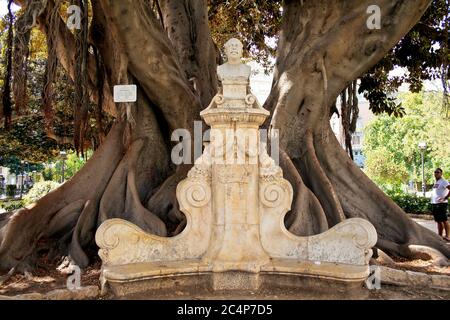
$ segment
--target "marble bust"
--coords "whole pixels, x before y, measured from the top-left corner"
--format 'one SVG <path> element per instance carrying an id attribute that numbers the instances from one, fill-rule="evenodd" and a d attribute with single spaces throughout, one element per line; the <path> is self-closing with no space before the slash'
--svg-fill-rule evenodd
<path id="1" fill-rule="evenodd" d="M 251 71 L 251 67 L 242 63 L 243 45 L 238 39 L 232 38 L 225 43 L 225 53 L 227 57 L 227 62 L 217 67 L 217 71 L 218 77 L 222 84 L 223 94 L 225 98 L 234 99 L 243 99 L 250 92 L 248 87 Z"/>
<path id="2" fill-rule="evenodd" d="M 241 60 L 243 53 L 243 45 L 237 38 L 232 38 L 225 43 L 225 54 L 227 58 L 227 62 L 217 67 L 217 71 L 220 82 L 221 81 L 229 79 L 249 81 L 251 70 L 250 66 L 243 64 Z"/>

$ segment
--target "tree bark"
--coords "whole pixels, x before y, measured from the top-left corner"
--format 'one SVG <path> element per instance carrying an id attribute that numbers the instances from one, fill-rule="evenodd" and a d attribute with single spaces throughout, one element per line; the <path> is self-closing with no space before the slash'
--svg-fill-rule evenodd
<path id="1" fill-rule="evenodd" d="M 200 100 L 193 94 L 183 71 L 173 52 L 173 48 L 167 36 L 156 18 L 144 0 L 126 0 L 122 1 L 106 0 L 101 0 L 104 11 L 118 29 L 121 43 L 128 60 L 128 70 L 138 81 L 152 105 L 163 117 L 162 121 L 167 122 L 169 132 L 179 128 L 191 128 L 196 117 L 195 111 L 200 109 Z"/>
<path id="2" fill-rule="evenodd" d="M 189 81 L 193 89 L 199 97 L 203 108 L 207 107 L 216 93 L 218 84 L 216 66 L 217 66 L 216 55 L 217 57 L 216 48 L 212 40 L 208 23 L 207 0 L 160 0 L 161 11 L 163 15 L 164 27 L 173 46 L 174 46 L 178 60 L 184 69 L 186 77 Z M 199 113 L 202 110 L 195 110 Z"/>
<path id="3" fill-rule="evenodd" d="M 179 209 L 175 194 L 176 184 L 186 176 L 189 166 L 174 166 L 170 164 L 170 133 L 177 128 L 190 129 L 200 110 L 207 105 L 217 89 L 215 51 L 207 24 L 206 1 L 182 0 L 161 0 L 160 4 L 164 25 L 164 29 L 145 0 L 92 0 L 93 22 L 91 28 L 91 40 L 101 55 L 105 70 L 98 70 L 94 58 L 89 56 L 89 77 L 91 99 L 97 102 L 100 91 L 105 96 L 103 109 L 116 116 L 116 122 L 100 148 L 82 169 L 70 181 L 41 199 L 34 206 L 0 216 L 0 270 L 30 268 L 37 243 L 41 238 L 59 241 L 60 254 L 70 255 L 75 262 L 84 268 L 89 262 L 85 249 L 93 243 L 94 230 L 106 219 L 118 217 L 131 221 L 148 232 L 164 236 L 180 233 L 185 224 L 184 216 Z M 431 246 L 450 258 L 450 250 L 438 236 L 413 222 L 356 167 L 337 141 L 331 130 L 329 122 L 330 109 L 340 92 L 353 80 L 373 66 L 418 20 L 429 4 L 430 0 L 379 0 L 375 2 L 381 9 L 381 30 L 371 30 L 366 27 L 367 8 L 373 1 L 303 1 L 285 0 L 284 22 L 280 38 L 273 87 L 265 106 L 271 112 L 270 129 L 280 129 L 281 166 L 295 193 L 291 211 L 286 215 L 285 224 L 291 232 L 300 235 L 319 234 L 348 217 L 364 217 L 375 225 L 379 238 L 377 246 L 384 250 L 398 255 L 411 256 L 414 252 L 412 245 Z M 114 104 L 111 93 L 113 84 L 135 83 L 138 87 L 138 102 L 130 106 L 130 114 L 125 114 L 123 106 Z M 73 38 L 62 23 L 56 37 L 61 40 L 57 52 L 62 65 L 73 76 L 74 59 Z M 104 86 L 98 90 L 98 72 L 106 72 Z M 40 19 L 43 30 L 47 32 L 44 14 Z"/>
<path id="4" fill-rule="evenodd" d="M 414 1 L 378 1 L 377 5 L 381 8 L 381 30 L 370 30 L 366 25 L 366 9 L 373 2 L 365 1 L 350 1 L 331 3 L 324 1 L 286 1 L 284 8 L 284 23 L 280 37 L 276 67 L 272 91 L 264 107 L 273 112 L 269 128 L 280 130 L 280 143 L 299 172 L 305 184 L 311 191 L 308 200 L 318 199 L 325 213 L 329 228 L 345 218 L 360 217 L 368 219 L 377 228 L 379 239 L 377 246 L 384 250 L 397 255 L 412 256 L 411 245 L 422 244 L 435 248 L 450 258 L 450 250 L 437 235 L 414 222 L 367 177 L 351 160 L 339 144 L 331 129 L 329 121 L 330 109 L 340 93 L 350 82 L 365 72 L 384 56 L 391 47 L 401 39 L 418 20 L 431 1 L 418 0 Z M 314 229 L 310 226 L 307 230 L 292 230 L 299 234 L 315 233 Z M 314 217 L 312 221 L 317 223 L 318 219 Z"/>
<path id="5" fill-rule="evenodd" d="M 179 128 L 190 128 L 195 117 L 195 110 L 201 110 L 200 100 L 191 90 L 188 82 L 174 55 L 170 41 L 143 1 L 93 1 L 92 3 L 94 19 L 91 29 L 91 37 L 102 56 L 105 65 L 106 81 L 103 90 L 105 109 L 117 117 L 116 123 L 99 149 L 83 168 L 70 181 L 41 199 L 31 207 L 5 214 L 0 216 L 0 269 L 10 269 L 15 266 L 17 270 L 32 268 L 38 241 L 44 238 L 56 237 L 59 242 L 69 241 L 68 245 L 60 243 L 60 248 L 68 250 L 59 253 L 69 255 L 75 262 L 84 268 L 89 262 L 84 250 L 92 242 L 96 227 L 108 218 L 119 217 L 130 220 L 148 232 L 165 236 L 168 229 L 160 218 L 148 209 L 150 198 L 175 170 L 169 161 L 170 131 Z M 138 102 L 132 106 L 132 117 L 136 121 L 133 126 L 123 116 L 123 112 L 114 105 L 111 94 L 113 84 L 134 83 L 138 86 Z M 62 22 L 61 27 L 56 33 L 58 57 L 62 65 L 73 78 L 74 74 L 74 38 Z M 90 96 L 95 102 L 98 98 L 96 87 L 98 72 L 93 56 L 89 56 Z M 50 0 L 48 6 L 39 18 L 42 30 L 50 36 L 46 18 L 54 3 Z M 168 193 L 168 201 L 174 197 Z M 21 230 L 30 230 L 24 234 Z"/>

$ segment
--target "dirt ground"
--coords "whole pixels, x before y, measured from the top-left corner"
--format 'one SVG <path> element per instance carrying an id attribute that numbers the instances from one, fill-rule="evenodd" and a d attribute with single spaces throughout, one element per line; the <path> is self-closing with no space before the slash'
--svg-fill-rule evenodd
<path id="1" fill-rule="evenodd" d="M 406 270 L 425 273 L 430 274 L 442 275 L 446 275 L 450 276 L 450 266 L 442 267 L 434 266 L 430 260 L 424 260 L 420 259 L 414 260 L 410 260 L 402 258 L 398 258 L 394 257 L 395 264 L 385 264 L 386 266 L 397 269 Z"/>
<path id="2" fill-rule="evenodd" d="M 11 296 L 33 292 L 44 293 L 57 289 L 63 289 L 67 288 L 67 284 L 68 274 L 57 270 L 58 265 L 47 265 L 48 270 L 42 268 L 38 268 L 31 274 L 26 275 L 19 273 L 13 275 L 5 282 L 0 287 L 0 295 L 4 295 Z M 81 286 L 100 285 L 99 282 L 101 264 L 99 261 L 82 271 L 81 278 Z"/>
<path id="3" fill-rule="evenodd" d="M 131 295 L 123 299 L 170 299 L 174 300 L 181 299 L 197 300 L 222 299 L 249 300 L 247 299 L 267 300 L 281 299 L 286 300 L 300 299 L 311 300 L 321 299 L 325 300 L 332 299 L 344 300 L 351 299 L 357 300 L 364 299 L 397 299 L 450 300 L 450 292 L 427 288 L 405 287 L 385 285 L 379 290 L 369 290 L 362 288 L 351 293 L 340 290 L 333 290 L 319 291 L 312 288 L 308 290 L 277 289 L 254 292 L 249 291 L 236 294 L 213 292 L 197 292 L 178 290 L 167 292 L 161 292 L 157 294 L 143 294 Z M 0 295 L 11 296 L 33 292 L 44 293 L 53 290 L 66 288 L 68 274 L 57 270 L 57 265 L 46 265 L 47 270 L 39 267 L 33 274 L 15 274 L 0 286 Z M 398 258 L 394 258 L 396 264 L 384 264 L 394 268 L 432 274 L 439 274 L 450 275 L 450 267 L 434 267 L 429 260 L 410 260 Z M 95 285 L 100 286 L 99 281 L 101 262 L 97 261 L 81 273 L 81 286 Z M 114 297 L 110 294 L 98 299 L 114 299 Z"/>

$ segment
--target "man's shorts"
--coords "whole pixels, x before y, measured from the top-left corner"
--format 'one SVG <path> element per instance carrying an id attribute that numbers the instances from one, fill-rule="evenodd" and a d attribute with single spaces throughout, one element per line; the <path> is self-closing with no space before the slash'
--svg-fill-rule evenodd
<path id="1" fill-rule="evenodd" d="M 447 208 L 448 204 L 446 203 L 440 203 L 436 204 L 432 204 L 432 211 L 434 218 L 435 221 L 438 222 L 444 222 L 448 220 L 447 215 Z"/>

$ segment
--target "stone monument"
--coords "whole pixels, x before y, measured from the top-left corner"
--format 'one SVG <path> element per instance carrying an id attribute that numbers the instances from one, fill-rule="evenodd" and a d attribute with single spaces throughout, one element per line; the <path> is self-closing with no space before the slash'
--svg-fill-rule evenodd
<path id="1" fill-rule="evenodd" d="M 230 39 L 225 46 L 228 62 L 218 67 L 218 75 L 222 85 L 221 89 L 201 115 L 205 122 L 211 127 L 210 142 L 189 172 L 187 178 L 179 183 L 176 193 L 180 208 L 187 218 L 187 224 L 184 230 L 175 237 L 167 238 L 148 234 L 132 223 L 119 219 L 111 219 L 104 222 L 97 231 L 96 240 L 103 263 L 102 272 L 102 285 L 108 284 L 116 295 L 181 286 L 200 287 L 212 290 L 253 290 L 276 283 L 295 287 L 297 278 L 306 277 L 361 284 L 369 274 L 369 260 L 377 238 L 375 229 L 368 221 L 358 218 L 347 219 L 321 234 L 305 237 L 296 236 L 285 228 L 284 217 L 291 207 L 293 196 L 292 185 L 284 179 L 282 170 L 268 154 L 264 143 L 260 141 L 259 128 L 270 114 L 258 102 L 249 87 L 250 67 L 241 63 L 242 45 L 238 39 Z"/>

